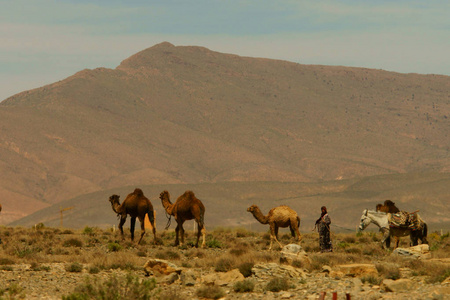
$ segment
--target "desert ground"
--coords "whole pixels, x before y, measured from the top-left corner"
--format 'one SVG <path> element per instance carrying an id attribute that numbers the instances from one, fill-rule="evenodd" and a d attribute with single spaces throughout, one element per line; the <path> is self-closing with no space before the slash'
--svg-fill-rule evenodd
<path id="1" fill-rule="evenodd" d="M 50 228 L 39 224 L 32 228 L 0 226 L 0 299 L 264 299 L 317 299 L 325 292 L 325 299 L 331 299 L 334 292 L 338 299 L 346 299 L 347 294 L 353 299 L 450 299 L 450 240 L 448 232 L 430 232 L 428 236 L 429 243 L 426 251 L 419 258 L 397 254 L 393 249 L 387 250 L 381 248 L 380 243 L 381 234 L 376 232 L 350 233 L 332 233 L 333 253 L 320 253 L 317 232 L 303 230 L 301 242 L 291 237 L 288 229 L 280 230 L 279 239 L 283 246 L 301 246 L 295 255 L 286 254 L 286 249 L 276 245 L 269 251 L 270 237 L 268 233 L 252 232 L 242 228 L 217 228 L 207 231 L 206 248 L 194 248 L 196 237 L 193 231 L 187 231 L 186 243 L 182 246 L 174 247 L 175 234 L 173 229 L 157 231 L 157 240 L 148 231 L 140 244 L 130 241 L 129 229 L 126 229 L 125 240 L 112 228 L 103 229 L 92 227 L 82 229 Z M 400 248 L 409 248 L 409 236 L 401 239 Z M 157 267 L 144 269 L 146 262 L 156 262 Z"/>

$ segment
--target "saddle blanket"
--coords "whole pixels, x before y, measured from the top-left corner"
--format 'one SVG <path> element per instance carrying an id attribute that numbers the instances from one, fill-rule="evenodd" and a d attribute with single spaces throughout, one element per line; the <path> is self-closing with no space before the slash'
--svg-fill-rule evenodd
<path id="1" fill-rule="evenodd" d="M 408 228 L 412 230 L 418 230 L 422 228 L 421 224 L 421 220 L 417 212 L 409 213 L 405 211 L 401 211 L 398 213 L 392 214 L 388 213 L 388 218 L 389 226 L 392 227 L 404 228 Z"/>

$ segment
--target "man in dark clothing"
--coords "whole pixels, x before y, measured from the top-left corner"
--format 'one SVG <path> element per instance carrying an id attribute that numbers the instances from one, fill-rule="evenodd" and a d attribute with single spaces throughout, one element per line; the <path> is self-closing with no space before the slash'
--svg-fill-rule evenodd
<path id="1" fill-rule="evenodd" d="M 320 248 L 321 252 L 332 252 L 332 245 L 330 235 L 330 228 L 331 220 L 327 212 L 326 206 L 322 206 L 321 209 L 321 214 L 320 218 L 316 221 L 315 225 L 318 227 Z"/>

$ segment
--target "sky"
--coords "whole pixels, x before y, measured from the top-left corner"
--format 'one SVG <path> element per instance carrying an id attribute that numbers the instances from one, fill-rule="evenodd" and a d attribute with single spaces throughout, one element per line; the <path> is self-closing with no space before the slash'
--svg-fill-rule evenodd
<path id="1" fill-rule="evenodd" d="M 122 0 L 62 0 L 58 1 L 42 0 L 0 0 L 0 101 L 20 92 L 32 89 L 64 79 L 84 69 L 93 69 L 99 67 L 114 68 L 131 55 L 165 41 L 178 46 L 202 46 L 214 51 L 252 57 L 261 57 L 286 60 L 303 64 L 334 65 L 380 69 L 394 72 L 450 75 L 450 1 L 382 0 L 309 0 L 241 0 L 176 0 Z"/>

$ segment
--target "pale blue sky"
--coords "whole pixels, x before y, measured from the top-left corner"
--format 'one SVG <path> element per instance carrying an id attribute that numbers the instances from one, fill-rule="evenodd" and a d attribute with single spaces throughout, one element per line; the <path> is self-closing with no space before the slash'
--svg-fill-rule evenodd
<path id="1" fill-rule="evenodd" d="M 347 0 L 311 1 L 293 0 L 289 1 L 257 0 L 236 1 L 232 0 L 124 1 L 112 0 L 90 1 L 85 0 L 61 1 L 39 0 L 0 0 L 0 101 L 22 91 L 42 86 L 65 78 L 83 69 L 101 67 L 114 68 L 123 60 L 137 52 L 164 41 L 177 45 L 188 45 L 203 46 L 215 51 L 253 57 L 262 57 L 286 60 L 303 64 L 337 65 L 372 68 L 405 73 L 439 74 L 450 75 L 450 1 L 380 1 Z"/>

